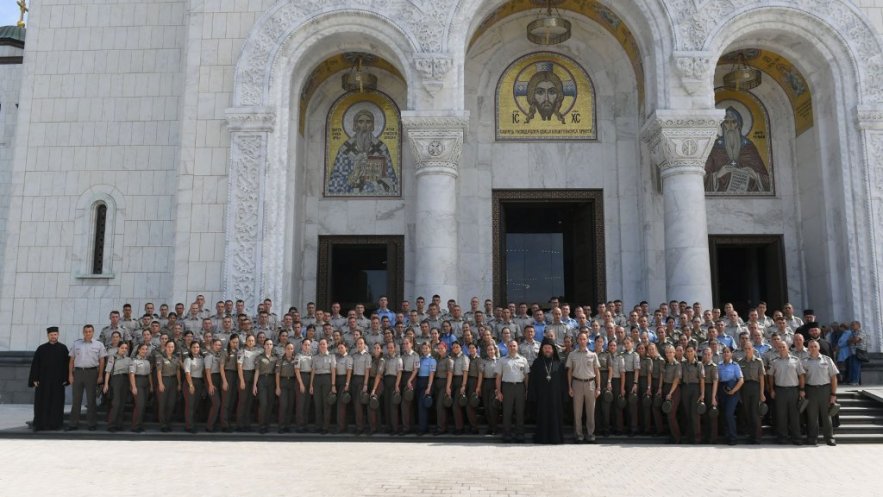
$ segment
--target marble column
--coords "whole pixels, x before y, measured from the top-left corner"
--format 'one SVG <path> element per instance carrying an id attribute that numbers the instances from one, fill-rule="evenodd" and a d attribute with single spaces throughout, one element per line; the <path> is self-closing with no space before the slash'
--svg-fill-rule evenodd
<path id="1" fill-rule="evenodd" d="M 275 113 L 259 108 L 234 108 L 226 111 L 227 127 L 230 137 L 228 180 L 228 197 L 225 232 L 224 294 L 227 298 L 244 300 L 248 309 L 255 309 L 258 302 L 266 296 L 278 300 L 279 294 L 267 292 L 264 280 L 264 243 L 266 224 L 266 211 L 264 203 L 267 196 L 266 178 L 268 169 L 267 154 L 269 135 L 273 130 L 275 122 Z"/>
<path id="2" fill-rule="evenodd" d="M 864 161 L 856 161 L 852 166 L 864 171 L 864 175 L 859 173 L 855 175 L 866 178 L 864 188 L 868 199 L 862 199 L 863 208 L 856 208 L 853 215 L 857 217 L 855 225 L 860 227 L 868 237 L 864 244 L 858 243 L 862 238 L 859 233 L 849 230 L 849 236 L 857 246 L 858 262 L 850 265 L 853 288 L 852 309 L 846 309 L 845 313 L 853 316 L 862 323 L 862 327 L 870 336 L 870 351 L 880 351 L 883 347 L 883 289 L 879 277 L 883 263 L 883 103 L 862 105 L 857 108 L 859 126 L 864 144 Z"/>
<path id="3" fill-rule="evenodd" d="M 402 118 L 415 163 L 416 185 L 415 210 L 415 236 L 413 243 L 416 259 L 414 281 L 414 297 L 424 296 L 428 301 L 433 294 L 439 294 L 443 301 L 458 297 L 458 276 L 459 268 L 458 245 L 457 178 L 464 135 L 468 121 L 468 112 L 436 112 L 404 111 Z"/>
<path id="4" fill-rule="evenodd" d="M 667 300 L 677 299 L 692 303 L 697 301 L 707 308 L 713 304 L 712 297 L 710 263 L 704 183 L 705 163 L 715 140 L 723 114 L 723 110 L 709 109 L 705 110 L 658 110 L 645 123 L 642 135 L 648 146 L 653 164 L 657 167 L 662 189 L 664 208 L 664 228 Z"/>

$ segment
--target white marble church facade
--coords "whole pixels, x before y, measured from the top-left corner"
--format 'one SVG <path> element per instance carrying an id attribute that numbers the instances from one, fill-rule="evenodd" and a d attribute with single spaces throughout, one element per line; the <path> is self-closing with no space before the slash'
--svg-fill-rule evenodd
<path id="1" fill-rule="evenodd" d="M 243 297 L 251 310 L 259 299 L 272 297 L 278 309 L 316 299 L 320 235 L 403 235 L 403 297 L 438 294 L 461 301 L 494 295 L 493 191 L 594 189 L 603 201 L 602 298 L 657 302 L 674 298 L 714 305 L 709 236 L 771 235 L 782 239 L 786 297 L 796 308 L 813 307 L 823 320 L 860 319 L 880 348 L 883 247 L 883 0 L 650 0 L 565 2 L 560 12 L 574 24 L 571 40 L 548 48 L 531 44 L 523 34 L 533 12 L 506 9 L 529 0 L 145 0 L 119 4 L 46 0 L 32 6 L 20 76 L 16 107 L 0 101 L 7 160 L 0 160 L 0 350 L 33 350 L 48 324 L 60 325 L 70 342 L 85 322 L 105 323 L 108 311 L 131 301 L 137 312 L 145 302 L 168 303 Z M 301 102 L 310 75 L 331 58 L 350 52 L 369 52 L 387 64 L 372 71 L 402 113 L 401 195 L 393 198 L 334 198 L 323 195 L 327 115 L 342 92 L 339 73 L 323 81 Z M 719 62 L 727 53 L 756 49 L 778 54 L 799 72 L 811 92 L 812 123 L 801 130 L 789 94 L 770 77 L 753 92 L 768 110 L 774 193 L 760 196 L 707 196 L 704 181 L 706 161 L 724 117 L 714 94 L 730 64 Z M 503 142 L 495 139 L 495 92 L 500 76 L 516 58 L 542 49 L 578 60 L 594 82 L 597 138 L 593 141 Z M 93 274 L 95 203 L 108 207 L 101 272 Z M 627 46 L 583 9 L 609 12 L 632 33 L 633 46 Z"/>

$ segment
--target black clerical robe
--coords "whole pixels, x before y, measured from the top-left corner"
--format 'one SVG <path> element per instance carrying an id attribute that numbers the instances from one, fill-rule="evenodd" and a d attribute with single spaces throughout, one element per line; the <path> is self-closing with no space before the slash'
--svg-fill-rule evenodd
<path id="1" fill-rule="evenodd" d="M 561 444 L 564 440 L 563 426 L 564 406 L 564 396 L 568 393 L 566 374 L 564 363 L 557 358 L 547 359 L 541 355 L 533 362 L 530 373 L 528 387 L 528 400 L 532 401 L 536 407 L 536 426 L 534 436 L 534 443 L 541 444 Z"/>
<path id="2" fill-rule="evenodd" d="M 29 375 L 28 386 L 35 387 L 33 430 L 57 430 L 62 428 L 65 390 L 68 379 L 69 350 L 62 342 L 52 344 L 47 342 L 38 347 L 33 357 Z"/>

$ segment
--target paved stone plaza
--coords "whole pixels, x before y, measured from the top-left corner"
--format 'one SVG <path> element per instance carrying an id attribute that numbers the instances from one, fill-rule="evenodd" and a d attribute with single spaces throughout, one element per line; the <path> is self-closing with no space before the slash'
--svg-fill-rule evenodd
<path id="1" fill-rule="evenodd" d="M 828 447 L 734 447 L 558 446 L 454 444 L 373 443 L 171 442 L 20 440 L 0 441 L 0 487 L 5 495 L 33 495 L 35 481 L 42 481 L 41 495 L 58 489 L 64 497 L 99 496 L 101 488 L 111 490 L 115 497 L 153 494 L 200 496 L 361 496 L 368 497 L 456 495 L 460 497 L 483 496 L 640 496 L 657 495 L 699 496 L 720 495 L 806 495 L 809 488 L 816 495 L 878 495 L 878 462 L 883 455 L 883 444 Z M 812 471 L 807 461 L 823 462 L 824 471 Z M 794 475 L 800 475 L 797 487 L 785 482 Z M 769 461 L 776 461 L 777 471 L 771 474 Z M 657 490 L 654 494 L 647 491 L 648 480 Z M 160 462 L 163 470 L 159 472 L 150 469 Z M 689 485 L 678 478 L 690 474 Z M 658 485 L 668 478 L 671 483 L 666 488 Z M 116 460 L 124 471 L 112 470 Z"/>

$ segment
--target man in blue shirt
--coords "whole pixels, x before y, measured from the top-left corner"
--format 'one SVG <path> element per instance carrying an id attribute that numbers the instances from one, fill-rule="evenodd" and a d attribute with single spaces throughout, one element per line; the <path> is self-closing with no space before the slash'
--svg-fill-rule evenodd
<path id="1" fill-rule="evenodd" d="M 381 296 L 378 301 L 378 309 L 374 312 L 381 320 L 385 317 L 387 317 L 389 321 L 390 325 L 396 322 L 396 316 L 394 312 L 388 309 L 388 300 L 386 296 Z"/>

